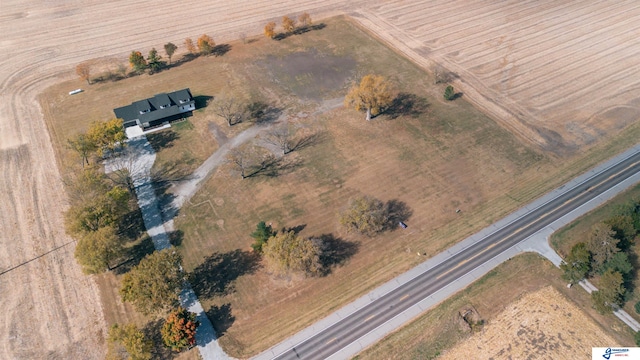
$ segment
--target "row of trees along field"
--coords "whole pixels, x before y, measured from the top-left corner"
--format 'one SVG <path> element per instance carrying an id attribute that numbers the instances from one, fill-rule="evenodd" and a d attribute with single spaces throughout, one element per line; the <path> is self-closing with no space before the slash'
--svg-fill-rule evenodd
<path id="1" fill-rule="evenodd" d="M 611 312 L 624 304 L 625 300 L 631 297 L 633 281 L 637 270 L 629 259 L 637 257 L 632 247 L 640 230 L 640 204 L 633 203 L 619 208 L 616 215 L 604 221 L 594 225 L 586 241 L 575 244 L 563 261 L 560 267 L 563 272 L 563 278 L 574 284 L 585 278 L 594 280 L 599 290 L 591 293 L 594 308 L 601 313 Z M 640 301 L 635 306 L 636 312 L 640 313 Z"/>
<path id="2" fill-rule="evenodd" d="M 67 233 L 77 241 L 74 256 L 86 274 L 99 274 L 138 261 L 122 278 L 120 293 L 123 301 L 132 303 L 136 310 L 146 315 L 168 315 L 161 330 L 164 345 L 176 351 L 193 346 L 195 342 L 195 330 L 199 324 L 193 314 L 179 307 L 179 295 L 185 279 L 179 254 L 170 249 L 151 253 L 138 260 L 139 244 L 134 245 L 141 233 L 140 217 L 134 198 L 135 194 L 130 179 L 130 174 L 125 173 L 118 176 L 107 176 L 99 164 L 101 160 L 124 147 L 125 135 L 121 120 L 93 122 L 87 131 L 79 134 L 68 140 L 68 146 L 78 153 L 83 168 L 68 182 L 71 205 L 65 213 L 65 226 Z M 109 330 L 107 359 L 152 359 L 154 343 L 133 324 L 120 325 L 116 324 Z"/>
<path id="3" fill-rule="evenodd" d="M 281 39 L 286 37 L 290 35 L 303 33 L 309 30 L 312 24 L 311 16 L 305 12 L 303 14 L 299 15 L 297 19 L 287 16 L 283 16 L 281 23 L 282 28 L 284 31 L 284 33 L 276 33 L 277 24 L 274 22 L 270 22 L 265 25 L 264 29 L 264 33 L 266 37 L 273 39 Z"/>
<path id="4" fill-rule="evenodd" d="M 141 52 L 135 50 L 130 53 L 128 60 L 129 65 L 134 74 L 140 75 L 148 71 L 150 75 L 172 66 L 172 59 L 178 48 L 174 43 L 170 42 L 164 45 L 164 50 L 169 63 L 165 62 L 155 47 L 150 50 L 146 58 Z M 203 34 L 195 42 L 190 38 L 185 39 L 184 44 L 190 59 L 202 55 L 210 55 L 216 53 L 216 45 L 213 39 L 208 34 Z M 86 61 L 81 63 L 76 66 L 76 74 L 84 81 L 91 86 L 92 82 L 92 67 L 91 62 Z M 119 78 L 124 78 L 130 75 L 125 67 L 118 68 Z"/>

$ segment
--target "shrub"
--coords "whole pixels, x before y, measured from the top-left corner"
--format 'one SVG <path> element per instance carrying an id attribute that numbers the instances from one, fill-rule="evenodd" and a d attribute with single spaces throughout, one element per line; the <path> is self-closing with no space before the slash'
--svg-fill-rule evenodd
<path id="1" fill-rule="evenodd" d="M 450 85 L 446 87 L 444 94 L 444 98 L 449 101 L 453 100 L 455 97 L 455 91 L 453 87 L 453 86 Z"/>
<path id="2" fill-rule="evenodd" d="M 196 315 L 181 307 L 179 307 L 169 314 L 162 328 L 161 333 L 164 344 L 169 347 L 174 351 L 180 351 L 196 344 L 196 340 L 195 336 L 197 327 L 201 324 L 196 319 Z"/>

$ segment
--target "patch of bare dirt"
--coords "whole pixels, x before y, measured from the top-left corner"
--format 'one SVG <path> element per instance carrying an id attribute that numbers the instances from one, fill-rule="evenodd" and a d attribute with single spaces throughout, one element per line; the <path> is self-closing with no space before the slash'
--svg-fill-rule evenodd
<path id="1" fill-rule="evenodd" d="M 440 359 L 552 359 L 570 359 L 589 358 L 591 354 L 591 347 L 607 347 L 618 346 L 617 342 L 597 325 L 590 317 L 556 290 L 550 286 L 529 294 L 511 304 L 501 313 L 485 325 L 482 331 L 473 335 L 452 350 L 446 352 Z"/>

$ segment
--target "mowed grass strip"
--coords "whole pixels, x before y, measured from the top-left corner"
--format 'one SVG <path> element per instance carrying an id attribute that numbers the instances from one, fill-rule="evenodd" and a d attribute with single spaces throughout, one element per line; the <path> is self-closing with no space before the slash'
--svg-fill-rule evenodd
<path id="1" fill-rule="evenodd" d="M 612 316 L 602 316 L 588 306 L 590 301 L 589 295 L 578 286 L 568 290 L 560 277 L 560 270 L 544 258 L 532 253 L 526 253 L 515 257 L 499 266 L 462 291 L 451 297 L 384 339 L 364 351 L 353 359 L 381 360 L 415 359 L 427 360 L 436 358 L 469 338 L 472 334 L 461 325 L 459 313 L 468 308 L 474 308 L 487 326 L 497 326 L 491 321 L 511 304 L 526 295 L 551 285 L 572 303 L 583 309 L 586 316 L 621 344 L 633 345 L 633 335 L 626 325 Z M 548 347 L 546 355 L 553 356 L 553 347 Z M 536 344 L 545 348 L 546 344 L 543 339 Z M 518 329 L 504 329 L 510 333 L 515 333 Z M 578 338 L 581 330 L 574 329 Z"/>
<path id="2" fill-rule="evenodd" d="M 111 118 L 113 108 L 161 92 L 190 87 L 194 95 L 214 98 L 220 94 L 265 103 L 281 111 L 291 127 L 319 134 L 315 142 L 286 156 L 287 165 L 278 176 L 260 175 L 243 180 L 228 164 L 219 168 L 179 214 L 175 224 L 183 234 L 179 249 L 184 256 L 186 270 L 202 269 L 198 277 L 202 300 L 221 336 L 220 342 L 230 355 L 244 358 L 265 349 L 425 259 L 416 252 L 432 255 L 496 220 L 588 168 L 629 146 L 640 133 L 640 126 L 628 127 L 623 138 L 609 139 L 571 159 L 556 159 L 527 146 L 462 99 L 447 103 L 442 97 L 444 86 L 435 86 L 430 75 L 384 46 L 343 17 L 324 21 L 325 27 L 276 42 L 259 36 L 247 44 L 230 43 L 231 50 L 222 57 L 203 57 L 151 76 L 145 75 L 85 87 L 79 79 L 51 88 L 41 99 L 59 159 L 66 171 L 80 162 L 65 146 L 66 138 L 86 128 L 92 120 Z M 345 245 L 343 260 L 326 277 L 309 279 L 295 277 L 273 278 L 249 254 L 250 234 L 261 219 L 277 227 L 301 227 L 303 236 L 331 235 Z M 196 112 L 186 123 L 176 124 L 170 132 L 157 133 L 166 146 L 157 146 L 158 163 L 186 163 L 192 170 L 219 146 L 217 138 L 230 138 L 253 124 L 245 123 L 230 127 L 207 106 Z M 350 196 L 370 194 L 385 201 L 403 201 L 412 211 L 408 229 L 389 232 L 372 239 L 344 233 L 336 218 Z M 339 106 L 352 80 L 369 72 L 386 76 L 413 102 L 409 109 L 391 116 L 386 114 L 366 123 L 363 114 Z M 86 87 L 82 97 L 68 97 L 68 88 Z M 116 319 L 118 311 L 105 311 Z M 335 66 L 323 67 L 324 59 Z"/>

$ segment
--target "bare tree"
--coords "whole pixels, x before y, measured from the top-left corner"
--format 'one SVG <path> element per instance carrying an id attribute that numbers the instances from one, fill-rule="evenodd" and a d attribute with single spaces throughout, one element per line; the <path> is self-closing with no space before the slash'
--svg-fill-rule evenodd
<path id="1" fill-rule="evenodd" d="M 228 97 L 221 95 L 214 100 L 213 107 L 213 112 L 217 115 L 223 118 L 227 121 L 228 125 L 231 126 L 242 122 L 243 115 L 243 111 L 244 107 L 236 99 Z"/>
<path id="2" fill-rule="evenodd" d="M 90 86 L 91 82 L 90 80 L 91 72 L 91 67 L 88 62 L 84 62 L 79 64 L 76 66 L 76 72 L 79 77 L 83 80 L 87 81 L 87 82 Z"/>
<path id="3" fill-rule="evenodd" d="M 139 178 L 144 175 L 145 167 L 143 162 L 137 160 L 137 155 L 133 149 L 129 148 L 126 148 L 118 154 L 118 156 L 109 159 L 106 169 L 106 175 L 114 184 L 119 185 L 128 189 L 131 195 L 135 195 L 135 189 L 133 181 L 133 178 Z"/>
<path id="4" fill-rule="evenodd" d="M 247 34 L 244 32 L 242 32 L 238 34 L 239 38 L 243 43 L 244 44 L 248 43 L 247 42 Z"/>
<path id="5" fill-rule="evenodd" d="M 234 166 L 240 173 L 242 179 L 245 179 L 247 176 L 247 171 L 251 166 L 251 156 L 249 152 L 245 150 L 236 149 L 232 149 L 229 153 L 228 162 Z"/>
<path id="6" fill-rule="evenodd" d="M 433 68 L 434 80 L 435 84 L 446 83 L 450 82 L 453 75 L 442 66 L 438 64 L 436 64 Z"/>
<path id="7" fill-rule="evenodd" d="M 298 22 L 301 26 L 301 27 L 305 28 L 311 25 L 312 23 L 312 21 L 310 15 L 306 12 L 305 12 L 298 17 Z"/>
<path id="8" fill-rule="evenodd" d="M 286 124 L 281 126 L 275 127 L 270 131 L 265 139 L 268 143 L 279 147 L 282 151 L 284 155 L 292 151 L 292 139 L 293 135 L 288 126 Z"/>

